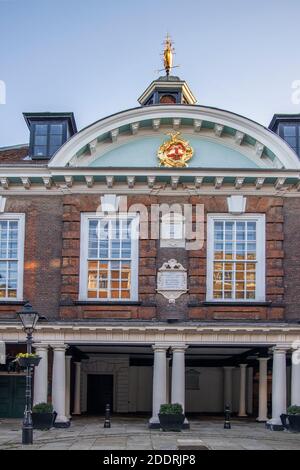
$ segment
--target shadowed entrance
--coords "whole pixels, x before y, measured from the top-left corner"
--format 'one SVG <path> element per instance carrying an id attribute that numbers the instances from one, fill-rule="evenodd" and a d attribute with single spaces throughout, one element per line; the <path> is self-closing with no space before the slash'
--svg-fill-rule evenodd
<path id="1" fill-rule="evenodd" d="M 106 405 L 109 404 L 112 412 L 113 410 L 113 375 L 88 374 L 88 383 L 87 406 L 87 413 L 91 415 L 97 415 L 104 414 Z"/>

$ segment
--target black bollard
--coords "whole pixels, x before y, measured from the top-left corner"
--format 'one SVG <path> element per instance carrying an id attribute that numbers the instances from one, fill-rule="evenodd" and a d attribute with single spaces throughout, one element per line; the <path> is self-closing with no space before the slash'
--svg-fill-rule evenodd
<path id="1" fill-rule="evenodd" d="M 230 423 L 231 415 L 231 411 L 229 406 L 227 405 L 225 408 L 225 414 L 224 429 L 231 429 L 231 421 Z"/>
<path id="2" fill-rule="evenodd" d="M 104 428 L 109 428 L 111 427 L 110 414 L 110 405 L 108 404 L 107 403 L 105 411 L 105 415 Z"/>

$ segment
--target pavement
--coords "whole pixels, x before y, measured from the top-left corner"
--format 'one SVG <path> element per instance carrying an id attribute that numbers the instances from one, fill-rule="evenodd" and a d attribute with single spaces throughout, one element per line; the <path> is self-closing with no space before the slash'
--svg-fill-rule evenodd
<path id="1" fill-rule="evenodd" d="M 64 429 L 54 428 L 48 431 L 34 431 L 34 444 L 30 446 L 21 446 L 21 421 L 14 419 L 0 419 L 0 450 L 132 450 L 155 450 L 159 451 L 168 450 L 177 450 L 177 439 L 200 439 L 213 450 L 300 450 L 300 434 L 283 431 L 271 431 L 266 429 L 264 424 L 248 420 L 232 419 L 232 430 L 223 430 L 223 419 L 213 418 L 202 418 L 190 420 L 190 430 L 186 430 L 179 433 L 169 433 L 158 430 L 149 430 L 147 426 L 147 419 L 143 417 L 112 417 L 111 428 L 103 429 L 104 418 L 100 417 L 77 417 L 72 419 L 71 427 Z"/>

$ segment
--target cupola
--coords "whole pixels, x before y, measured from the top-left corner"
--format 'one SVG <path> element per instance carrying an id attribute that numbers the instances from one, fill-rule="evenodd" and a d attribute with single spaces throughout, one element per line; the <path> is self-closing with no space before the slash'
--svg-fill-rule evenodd
<path id="1" fill-rule="evenodd" d="M 176 76 L 170 75 L 170 72 L 177 66 L 173 66 L 173 58 L 174 50 L 172 42 L 169 36 L 167 36 L 164 45 L 163 59 L 164 65 L 165 76 L 162 76 L 152 82 L 140 97 L 138 100 L 142 106 L 159 105 L 186 104 L 194 105 L 197 101 L 190 89 L 187 83 Z"/>

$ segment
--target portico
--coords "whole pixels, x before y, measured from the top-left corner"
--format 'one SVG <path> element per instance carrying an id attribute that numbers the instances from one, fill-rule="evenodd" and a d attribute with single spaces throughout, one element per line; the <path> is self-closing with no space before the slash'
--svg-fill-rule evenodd
<path id="1" fill-rule="evenodd" d="M 278 333 L 273 326 L 267 334 L 261 327 L 251 327 L 247 334 L 241 334 L 239 328 L 234 326 L 213 327 L 196 325 L 193 329 L 165 324 L 155 328 L 141 324 L 134 327 L 106 325 L 95 328 L 91 325 L 61 325 L 59 342 L 54 340 L 57 330 L 56 325 L 38 326 L 35 348 L 42 359 L 35 371 L 34 386 L 34 403 L 47 401 L 47 391 L 58 414 L 57 424 L 68 427 L 70 415 L 89 414 L 89 403 L 93 398 L 93 387 L 89 377 L 94 376 L 100 377 L 99 388 L 101 396 L 101 377 L 111 377 L 111 393 L 107 381 L 102 383 L 106 390 L 103 401 L 112 393 L 112 413 L 139 413 L 151 417 L 149 427 L 157 427 L 160 404 L 170 401 L 182 404 L 187 415 L 223 414 L 225 404 L 229 405 L 233 413 L 241 417 L 254 416 L 261 423 L 271 418 L 269 424 L 272 430 L 280 427 L 280 414 L 285 412 L 287 404 L 286 364 L 291 364 L 291 395 L 288 401 L 293 404 L 299 403 L 299 366 L 298 362 L 299 350 L 295 346 L 299 332 L 297 327 L 287 327 L 280 335 L 281 340 L 285 336 L 285 343 L 279 342 L 275 345 Z M 6 330 L 11 342 L 19 339 L 18 324 L 10 324 Z M 48 376 L 48 367 L 52 367 L 52 378 Z M 269 402 L 272 394 L 272 407 Z M 269 380 L 272 375 L 272 386 Z"/>

